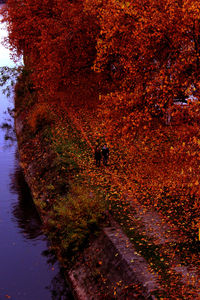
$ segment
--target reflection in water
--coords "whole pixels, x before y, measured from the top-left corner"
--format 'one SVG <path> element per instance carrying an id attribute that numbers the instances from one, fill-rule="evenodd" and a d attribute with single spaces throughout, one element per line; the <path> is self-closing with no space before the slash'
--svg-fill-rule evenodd
<path id="1" fill-rule="evenodd" d="M 63 278 L 63 273 L 60 271 L 53 279 L 51 282 L 51 285 L 46 289 L 49 289 L 51 293 L 52 300 L 59 300 L 74 299 L 67 289 L 66 288 L 66 284 Z"/>
<path id="2" fill-rule="evenodd" d="M 0 187 L 5 191 L 6 197 L 0 195 L 0 212 L 4 217 L 5 231 L 4 229 L 5 239 L 1 230 L 1 243 L 3 247 L 0 248 L 0 262 L 1 266 L 0 277 L 0 299 L 4 299 L 6 295 L 16 300 L 69 300 L 73 298 L 65 279 L 64 271 L 59 265 L 54 252 L 50 250 L 50 246 L 48 241 L 42 230 L 42 223 L 32 199 L 30 191 L 18 162 L 19 160 L 18 151 L 15 151 L 16 147 L 16 137 L 13 128 L 13 121 L 10 108 L 1 116 L 0 133 L 3 139 L 0 143 L 1 154 L 6 165 L 1 165 Z M 6 185 L 2 183 L 6 179 Z M 13 277 L 14 281 L 9 279 Z M 12 216 L 8 219 L 9 214 Z M 0 217 L 0 225 L 2 225 Z"/>
<path id="3" fill-rule="evenodd" d="M 4 149 L 6 149 L 12 147 L 16 141 L 16 137 L 14 128 L 13 123 L 14 111 L 9 106 L 5 112 L 4 110 L 4 120 L 0 125 L 0 129 L 3 131 L 4 135 L 4 139 L 6 142 L 5 146 L 4 144 Z"/>
<path id="4" fill-rule="evenodd" d="M 56 275 L 53 278 L 50 283 L 46 288 L 50 293 L 52 300 L 69 300 L 73 298 L 66 282 L 64 274 L 64 269 L 60 268 L 58 264 L 57 259 L 54 252 L 50 248 L 48 241 L 44 235 L 42 231 L 42 224 L 38 213 L 33 202 L 28 185 L 25 181 L 23 173 L 18 164 L 18 152 L 16 152 L 16 166 L 14 172 L 10 174 L 10 191 L 13 193 L 18 195 L 18 202 L 14 203 L 13 208 L 13 219 L 17 224 L 20 231 L 27 240 L 36 240 L 40 239 L 44 241 L 45 240 L 47 245 L 46 249 L 42 251 L 41 255 L 46 258 L 47 264 L 52 266 L 51 268 L 56 271 Z"/>
<path id="5" fill-rule="evenodd" d="M 10 174 L 11 182 L 10 187 L 10 191 L 14 193 L 14 194 L 18 194 L 18 202 L 13 205 L 13 210 L 14 220 L 16 220 L 18 224 L 18 226 L 21 230 L 21 232 L 25 237 L 27 239 L 34 239 L 42 235 L 41 226 L 41 221 L 37 211 L 32 200 L 29 188 L 27 184 L 24 179 L 24 177 L 22 171 L 19 166 L 16 166 L 14 174 Z"/>
<path id="6" fill-rule="evenodd" d="M 42 232 L 41 222 L 32 200 L 29 190 L 19 167 L 17 155 L 15 152 L 16 144 L 16 140 L 15 133 L 13 129 L 13 94 L 9 99 L 5 97 L 0 87 L 0 185 L 0 236 L 1 240 L 0 255 L 0 300 L 6 299 L 21 300 L 68 300 L 73 298 L 64 279 L 63 272 L 58 263 L 54 254 L 49 249 L 48 241 Z M 13 67 L 16 65 L 9 59 L 10 51 L 4 48 L 0 42 L 0 67 L 5 66 Z M 0 41 L 7 36 L 7 31 L 4 24 L 0 23 Z"/>

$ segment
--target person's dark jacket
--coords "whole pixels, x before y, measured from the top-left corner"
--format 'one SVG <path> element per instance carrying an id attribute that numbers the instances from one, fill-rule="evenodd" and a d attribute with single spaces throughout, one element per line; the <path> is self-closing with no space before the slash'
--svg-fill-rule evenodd
<path id="1" fill-rule="evenodd" d="M 106 147 L 105 149 L 103 146 L 102 151 L 102 155 L 106 158 L 108 158 L 109 154 L 109 149 Z"/>
<path id="2" fill-rule="evenodd" d="M 95 151 L 95 158 L 96 160 L 100 160 L 101 158 L 101 152 L 100 148 L 96 148 Z"/>

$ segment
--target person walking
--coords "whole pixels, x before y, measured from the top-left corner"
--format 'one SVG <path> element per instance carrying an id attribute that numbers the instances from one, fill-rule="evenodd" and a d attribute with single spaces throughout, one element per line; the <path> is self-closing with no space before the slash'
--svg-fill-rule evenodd
<path id="1" fill-rule="evenodd" d="M 95 156 L 96 166 L 99 167 L 100 167 L 101 160 L 102 156 L 101 154 L 101 150 L 99 146 L 98 145 L 95 149 Z"/>
<path id="2" fill-rule="evenodd" d="M 104 144 L 104 145 L 102 149 L 103 163 L 105 165 L 107 165 L 109 156 L 109 147 L 108 149 L 107 144 Z"/>

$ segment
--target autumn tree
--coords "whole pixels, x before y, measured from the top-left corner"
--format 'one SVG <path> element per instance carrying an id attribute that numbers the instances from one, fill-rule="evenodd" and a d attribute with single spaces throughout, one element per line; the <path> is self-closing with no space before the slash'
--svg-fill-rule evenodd
<path id="1" fill-rule="evenodd" d="M 99 128 L 105 128 L 105 135 L 121 153 L 122 160 L 119 164 L 128 172 L 124 165 L 129 166 L 129 176 L 132 183 L 132 195 L 144 202 L 153 202 L 155 207 L 165 199 L 165 204 L 169 203 L 170 211 L 173 206 L 173 200 L 178 202 L 182 208 L 188 207 L 188 214 L 187 224 L 191 223 L 191 218 L 197 222 L 196 209 L 199 205 L 200 188 L 199 153 L 200 140 L 199 127 L 199 89 L 200 21 L 199 13 L 200 7 L 199 1 L 177 0 L 137 0 L 133 1 L 117 0 L 78 0 L 74 1 L 50 0 L 9 0 L 4 13 L 4 19 L 8 21 L 9 37 L 10 45 L 16 55 L 23 54 L 25 62 L 30 70 L 34 88 L 37 89 L 40 101 L 48 101 L 50 97 L 60 102 L 59 91 L 71 87 L 71 83 L 75 80 L 79 83 L 79 79 L 73 77 L 84 70 L 89 70 L 92 65 L 96 72 L 109 74 L 110 90 L 100 90 L 99 113 Z M 69 97 L 65 97 L 68 105 Z M 121 152 L 120 144 L 124 144 Z M 89 85 L 85 85 L 86 91 Z M 187 102 L 187 106 L 182 105 Z"/>
<path id="2" fill-rule="evenodd" d="M 199 13 L 200 5 L 198 1 L 171 0 L 163 1 L 153 0 L 133 1 L 115 0 L 107 1 L 85 0 L 85 9 L 97 17 L 100 25 L 100 31 L 97 41 L 97 57 L 95 61 L 94 68 L 98 73 L 110 69 L 112 80 L 117 86 L 111 93 L 101 96 L 102 102 L 99 113 L 106 128 L 106 135 L 119 150 L 122 144 L 131 169 L 129 175 L 132 180 L 133 194 L 137 198 L 147 203 L 153 202 L 155 206 L 164 201 L 166 205 L 170 205 L 170 211 L 177 210 L 177 206 L 188 209 L 185 223 L 191 233 L 194 229 L 191 224 L 197 222 L 198 217 L 200 172 L 199 171 L 199 143 L 200 139 L 199 130 L 199 81 L 200 77 L 199 66 L 200 25 Z"/>
<path id="3" fill-rule="evenodd" d="M 90 68 L 95 57 L 95 36 L 98 30 L 98 27 L 94 19 L 83 12 L 82 1 L 66 1 L 62 0 L 58 1 L 47 1 L 25 0 L 21 1 L 13 0 L 9 0 L 4 11 L 4 20 L 8 21 L 9 41 L 10 46 L 16 56 L 23 55 L 25 63 L 32 71 L 32 77 L 35 88 L 39 91 L 43 98 L 51 96 L 55 96 L 59 88 L 69 84 L 70 80 L 74 73 L 82 72 L 81 70 Z"/>
<path id="4" fill-rule="evenodd" d="M 128 133 L 131 128 L 139 126 L 143 123 L 150 121 L 159 114 L 165 118 L 167 112 L 174 104 L 175 100 L 183 101 L 191 95 L 195 90 L 195 94 L 198 98 L 199 90 L 199 50 L 198 46 L 199 36 L 199 19 L 198 12 L 200 4 L 196 1 L 180 1 L 170 0 L 165 2 L 152 0 L 128 2 L 129 1 L 89 1 L 85 0 L 85 6 L 92 14 L 97 15 L 101 29 L 97 42 L 97 56 L 94 68 L 98 71 L 105 70 L 110 64 L 114 71 L 114 79 L 118 73 L 120 80 L 120 86 L 117 92 L 107 98 L 107 102 L 115 107 L 116 119 L 121 115 L 123 109 L 125 116 L 124 121 L 120 118 L 121 125 L 118 127 Z M 111 109 L 113 113 L 113 106 Z"/>

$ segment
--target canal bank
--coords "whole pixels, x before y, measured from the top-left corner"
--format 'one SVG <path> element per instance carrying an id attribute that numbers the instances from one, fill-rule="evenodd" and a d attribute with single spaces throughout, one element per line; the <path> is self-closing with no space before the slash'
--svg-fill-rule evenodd
<path id="1" fill-rule="evenodd" d="M 62 107 L 53 102 L 39 103 L 36 96 L 31 89 L 23 88 L 28 82 L 25 73 L 20 77 L 16 86 L 15 109 L 15 125 L 18 141 L 21 165 L 24 171 L 26 180 L 31 189 L 34 201 L 42 218 L 45 230 L 60 261 L 66 270 L 66 277 L 69 281 L 74 294 L 77 299 L 112 299 L 116 297 L 123 299 L 127 297 L 146 299 L 155 299 L 159 286 L 157 282 L 157 276 L 149 271 L 148 265 L 145 260 L 134 248 L 115 221 L 110 217 L 106 210 L 105 194 L 101 192 L 104 187 L 91 184 L 87 173 L 90 162 L 94 168 L 93 155 L 88 146 L 82 139 L 79 132 L 70 121 L 67 111 L 63 111 Z M 28 91 L 27 95 L 22 94 L 24 90 Z M 35 99 L 34 103 L 28 99 Z"/>
<path id="2" fill-rule="evenodd" d="M 24 179 L 23 172 L 19 165 L 19 158 L 16 138 L 13 127 L 14 126 L 12 117 L 13 105 L 13 97 L 7 98 L 4 94 L 1 88 L 0 95 L 0 165 L 1 169 L 0 176 L 0 236 L 1 240 L 0 255 L 0 263 L 1 267 L 0 274 L 0 299 L 28 300 L 73 299 L 64 278 L 63 272 L 53 252 L 51 251 L 49 242 L 47 238 L 43 233 L 41 220 L 36 209 L 31 196 L 30 191 Z M 0 48 L 0 66 L 6 66 L 13 67 L 14 63 L 9 59 L 10 51 L 1 45 Z M 2 23 L 1 25 L 0 36 L 1 40 L 8 34 Z"/>
<path id="3" fill-rule="evenodd" d="M 0 235 L 1 239 L 0 260 L 1 267 L 0 276 L 0 299 L 4 299 L 8 298 L 17 300 L 38 299 L 50 300 L 51 299 L 72 299 L 61 269 L 46 237 L 43 233 L 41 220 L 36 210 L 28 187 L 24 179 L 22 170 L 19 165 L 17 145 L 15 136 L 13 132 L 13 126 L 11 118 L 8 113 L 4 113 L 7 109 L 7 104 L 12 110 L 12 99 L 8 100 L 4 95 L 1 95 L 1 105 L 0 122 L 1 126 L 0 133 L 0 164 L 1 168 L 0 181 Z"/>

